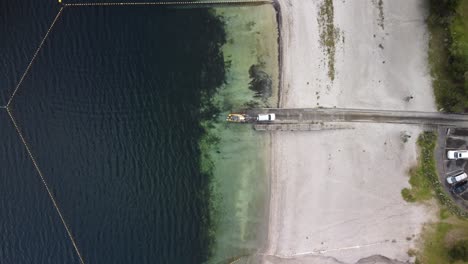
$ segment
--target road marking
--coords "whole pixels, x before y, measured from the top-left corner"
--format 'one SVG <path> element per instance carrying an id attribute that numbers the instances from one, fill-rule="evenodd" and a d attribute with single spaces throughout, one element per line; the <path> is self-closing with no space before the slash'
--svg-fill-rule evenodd
<path id="1" fill-rule="evenodd" d="M 313 256 L 311 255 L 319 256 L 324 254 L 324 253 L 336 251 L 348 250 L 357 249 L 374 246 L 386 243 L 388 243 L 388 241 L 379 241 L 381 242 L 376 242 L 367 244 L 352 246 L 337 248 L 330 249 L 326 250 L 316 250 L 305 252 L 291 254 L 285 255 L 258 253 L 255 255 L 271 256 L 275 256 L 281 258 L 287 258 L 285 259 L 306 256 Z"/>

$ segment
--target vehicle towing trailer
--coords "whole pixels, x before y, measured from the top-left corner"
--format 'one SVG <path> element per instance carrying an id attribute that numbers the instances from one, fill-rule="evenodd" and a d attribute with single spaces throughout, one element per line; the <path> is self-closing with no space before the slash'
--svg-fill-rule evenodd
<path id="1" fill-rule="evenodd" d="M 246 122 L 253 123 L 257 122 L 261 123 L 266 122 L 270 122 L 274 121 L 276 117 L 274 113 L 263 114 L 259 114 L 254 116 L 250 116 L 246 114 L 235 113 L 231 113 L 227 116 L 226 121 L 236 123 L 248 123 Z"/>

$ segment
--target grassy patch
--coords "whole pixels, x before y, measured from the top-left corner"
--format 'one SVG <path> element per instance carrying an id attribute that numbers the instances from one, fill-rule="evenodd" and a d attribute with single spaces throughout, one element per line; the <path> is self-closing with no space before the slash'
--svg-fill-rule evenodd
<path id="1" fill-rule="evenodd" d="M 448 34 L 443 26 L 435 24 L 428 27 L 431 33 L 431 37 L 429 43 L 429 55 L 428 57 L 431 68 L 431 76 L 434 78 L 432 83 L 438 109 L 450 112 L 463 112 L 464 106 L 463 100 L 459 99 L 464 97 L 462 93 L 455 89 L 456 85 L 451 77 L 449 67 L 449 55 L 447 44 Z"/>
<path id="2" fill-rule="evenodd" d="M 429 61 L 431 69 L 431 74 L 433 78 L 433 86 L 437 104 L 439 109 L 449 112 L 465 112 L 468 108 L 468 23 L 468 1 L 448 0 L 430 0 L 430 15 L 427 22 L 431 37 L 429 43 Z"/>
<path id="3" fill-rule="evenodd" d="M 466 251 L 468 244 L 468 221 L 465 219 L 461 219 L 453 216 L 449 218 L 425 227 L 423 238 L 424 240 L 424 244 L 421 252 L 414 253 L 417 256 L 416 263 L 438 264 L 441 263 L 466 263 L 468 255 Z"/>
<path id="4" fill-rule="evenodd" d="M 426 232 L 423 238 L 425 242 L 424 244 L 423 251 L 419 254 L 417 254 L 417 259 L 416 263 L 434 264 L 443 263 L 451 263 L 447 260 L 449 259 L 446 248 L 444 244 L 444 239 L 448 232 L 452 227 L 449 223 L 440 222 L 439 223 L 426 227 Z"/>
<path id="5" fill-rule="evenodd" d="M 462 261 L 467 262 L 468 260 L 468 240 L 459 240 L 450 247 L 448 251 L 449 258 L 454 262 L 457 261 Z"/>
<path id="6" fill-rule="evenodd" d="M 336 44 L 340 38 L 340 31 L 335 27 L 334 22 L 334 11 L 333 0 L 324 0 L 320 8 L 318 17 L 318 21 L 320 33 L 320 42 L 322 46 L 323 46 L 327 56 L 328 74 L 329 78 L 333 81 L 335 78 L 335 62 Z"/>
<path id="7" fill-rule="evenodd" d="M 384 19 L 383 4 L 383 0 L 379 0 L 378 2 L 379 14 L 379 27 L 380 25 L 383 30 L 384 28 Z"/>
<path id="8" fill-rule="evenodd" d="M 410 179 L 409 181 L 411 185 L 415 187 L 411 189 L 411 194 L 414 198 L 415 201 L 423 201 L 432 198 L 432 190 L 431 185 L 429 180 L 432 173 L 431 168 L 434 164 L 433 160 L 424 161 L 423 159 L 422 166 L 415 168 L 410 171 Z"/>
<path id="9" fill-rule="evenodd" d="M 455 72 L 455 76 L 456 80 L 464 84 L 464 88 L 468 87 L 467 69 L 468 71 L 468 1 L 460 1 L 458 5 L 455 10 L 455 14 L 453 15 L 453 19 L 450 25 L 450 33 L 451 41 L 450 52 L 452 56 L 452 68 Z"/>
<path id="10" fill-rule="evenodd" d="M 384 29 L 384 17 L 383 4 L 383 0 L 372 0 L 373 4 L 377 7 L 379 11 L 378 24 L 381 28 L 383 31 Z"/>
<path id="11" fill-rule="evenodd" d="M 409 183 L 411 184 L 411 188 L 406 188 L 402 190 L 402 195 L 405 200 L 409 202 L 425 201 L 432 198 L 433 188 L 431 181 L 434 180 L 438 181 L 438 177 L 436 171 L 434 154 L 434 150 L 437 138 L 437 134 L 430 132 L 423 132 L 418 139 L 418 144 L 420 151 L 419 162 L 417 166 L 409 170 L 410 178 Z"/>

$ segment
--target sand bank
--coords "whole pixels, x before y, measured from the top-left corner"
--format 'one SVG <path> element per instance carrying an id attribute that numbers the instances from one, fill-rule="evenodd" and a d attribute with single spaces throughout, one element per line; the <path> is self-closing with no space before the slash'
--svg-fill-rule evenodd
<path id="1" fill-rule="evenodd" d="M 264 263 L 288 263 L 297 260 L 306 260 L 310 263 L 354 263 L 360 259 L 377 254 L 402 261 L 411 260 L 406 251 L 414 246 L 423 224 L 431 219 L 433 213 L 426 207 L 409 204 L 402 199 L 400 190 L 408 186 L 407 170 L 417 162 L 416 139 L 423 127 L 405 125 L 353 124 L 354 130 L 311 132 L 283 132 L 272 135 L 272 166 L 269 235 L 263 258 Z M 282 78 L 281 82 L 280 107 L 335 107 L 435 111 L 435 107 L 427 62 L 427 30 L 424 21 L 427 11 L 423 0 L 371 1 L 356 1 L 342 0 L 330 1 L 278 0 L 281 11 Z M 333 79 L 330 75 L 330 49 L 324 47 L 322 26 L 331 20 L 333 25 L 325 28 L 332 31 L 334 40 Z M 402 130 L 412 135 L 411 139 L 405 143 L 399 138 Z M 414 96 L 409 102 L 404 99 L 408 96 Z M 334 6 L 323 6 L 332 1 Z"/>
<path id="2" fill-rule="evenodd" d="M 281 104 L 285 107 L 334 107 L 366 108 L 434 111 L 435 107 L 427 61 L 428 33 L 425 22 L 427 11 L 424 0 L 400 0 L 384 1 L 380 9 L 378 0 L 359 1 L 341 0 L 333 1 L 334 30 L 336 34 L 335 45 L 335 77 L 333 81 L 328 76 L 328 55 L 321 42 L 320 11 L 326 0 L 279 0 L 282 20 L 281 33 L 283 49 L 282 95 Z M 405 96 L 413 95 L 414 99 L 408 103 L 404 101 Z"/>
<path id="3" fill-rule="evenodd" d="M 362 258 L 377 254 L 404 261 L 409 260 L 407 250 L 414 246 L 414 239 L 418 236 L 421 226 L 430 216 L 424 207 L 408 204 L 401 197 L 400 190 L 408 186 L 407 172 L 412 165 L 416 164 L 417 152 L 415 141 L 422 129 L 417 127 L 374 124 L 354 124 L 355 129 L 317 132 L 278 133 L 273 136 L 273 170 L 270 230 L 268 254 L 283 256 L 316 255 L 331 256 L 347 263 L 353 263 Z M 406 144 L 399 138 L 402 128 L 413 136 Z"/>

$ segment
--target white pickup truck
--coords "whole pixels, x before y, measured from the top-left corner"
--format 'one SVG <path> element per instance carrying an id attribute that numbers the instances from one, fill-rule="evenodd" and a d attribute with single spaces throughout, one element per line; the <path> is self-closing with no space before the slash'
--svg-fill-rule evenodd
<path id="1" fill-rule="evenodd" d="M 257 117 L 257 121 L 262 122 L 274 121 L 275 119 L 275 115 L 274 113 L 270 113 L 268 114 L 259 114 Z"/>

